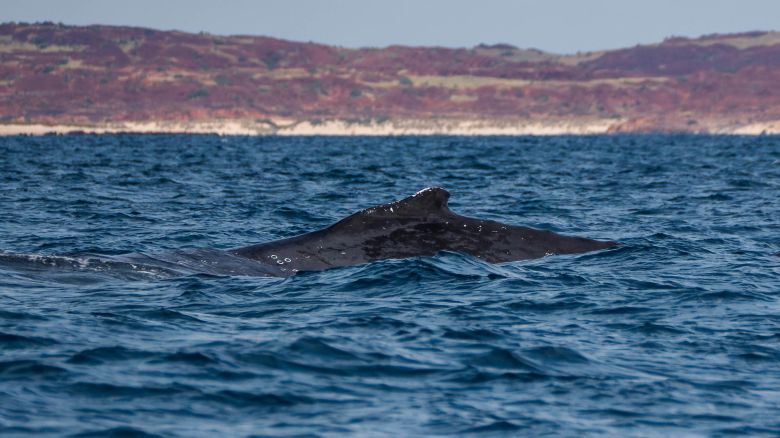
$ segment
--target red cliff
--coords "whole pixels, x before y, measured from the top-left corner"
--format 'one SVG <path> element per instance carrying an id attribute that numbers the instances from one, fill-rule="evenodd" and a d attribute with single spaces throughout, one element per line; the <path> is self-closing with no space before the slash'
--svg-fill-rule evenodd
<path id="1" fill-rule="evenodd" d="M 220 36 L 158 31 L 140 28 L 101 26 L 78 27 L 48 24 L 0 24 L 0 125 L 46 124 L 93 126 L 130 122 L 189 123 L 231 121 L 277 129 L 280 123 L 318 125 L 336 121 L 352 124 L 471 122 L 499 126 L 518 124 L 577 124 L 599 122 L 608 131 L 721 132 L 749 132 L 780 124 L 780 33 L 761 32 L 707 36 L 695 39 L 672 38 L 658 44 L 617 50 L 573 55 L 557 55 L 505 45 L 479 46 L 468 49 L 392 46 L 384 48 L 349 49 L 252 36 Z"/>

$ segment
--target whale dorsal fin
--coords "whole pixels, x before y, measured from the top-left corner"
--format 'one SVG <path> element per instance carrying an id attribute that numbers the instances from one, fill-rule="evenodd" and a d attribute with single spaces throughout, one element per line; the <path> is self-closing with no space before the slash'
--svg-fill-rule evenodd
<path id="1" fill-rule="evenodd" d="M 363 210 L 351 215 L 332 225 L 329 229 L 333 230 L 348 227 L 369 217 L 386 219 L 395 218 L 427 218 L 448 216 L 452 214 L 447 205 L 449 197 L 449 192 L 442 188 L 438 187 L 431 187 L 422 190 L 411 196 L 395 202 L 380 205 Z"/>
<path id="2" fill-rule="evenodd" d="M 447 204 L 450 195 L 448 191 L 440 187 L 430 187 L 422 190 L 411 196 L 401 200 L 394 202 L 377 206 L 363 211 L 362 214 L 375 215 L 403 216 L 406 217 L 439 215 L 449 213 L 449 209 Z"/>
<path id="3" fill-rule="evenodd" d="M 406 215 L 426 214 L 439 213 L 448 211 L 448 200 L 450 196 L 448 191 L 440 187 L 430 187 L 422 190 L 411 196 L 384 206 L 398 210 L 399 214 Z"/>

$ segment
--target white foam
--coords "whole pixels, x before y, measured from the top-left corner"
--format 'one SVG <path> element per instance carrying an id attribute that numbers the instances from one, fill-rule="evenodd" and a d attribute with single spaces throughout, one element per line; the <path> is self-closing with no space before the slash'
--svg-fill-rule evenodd
<path id="1" fill-rule="evenodd" d="M 428 191 L 430 191 L 434 190 L 434 187 L 428 187 L 421 190 L 420 190 L 413 195 L 413 196 L 417 196 L 424 193 Z"/>

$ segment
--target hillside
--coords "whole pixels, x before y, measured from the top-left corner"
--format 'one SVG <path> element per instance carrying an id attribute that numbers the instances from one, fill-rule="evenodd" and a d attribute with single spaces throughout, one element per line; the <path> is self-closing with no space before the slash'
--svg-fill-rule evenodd
<path id="1" fill-rule="evenodd" d="M 468 49 L 392 46 L 384 48 L 350 49 L 255 36 L 220 36 L 126 27 L 7 23 L 0 25 L 0 123 L 7 131 L 34 132 L 33 124 L 83 129 L 231 132 L 253 133 L 448 132 L 466 133 L 521 132 L 780 132 L 780 33 L 766 32 L 668 39 L 658 44 L 574 55 L 559 55 L 505 45 L 482 45 Z"/>

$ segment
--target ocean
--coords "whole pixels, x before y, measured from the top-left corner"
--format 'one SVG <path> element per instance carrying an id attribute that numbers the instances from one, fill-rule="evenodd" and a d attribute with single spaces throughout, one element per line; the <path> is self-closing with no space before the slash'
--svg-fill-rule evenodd
<path id="1" fill-rule="evenodd" d="M 323 436 L 780 436 L 780 267 L 780 137 L 646 135 L 519 137 L 227 137 L 201 135 L 75 135 L 0 138 L 0 436 L 104 437 Z M 321 228 L 361 209 L 401 199 L 431 185 L 449 189 L 451 209 L 460 214 L 621 243 L 605 251 L 492 265 L 458 253 L 379 262 L 282 278 L 219 274 L 193 262 L 184 269 L 153 269 L 138 264 L 101 262 L 134 254 L 207 253 L 287 237 Z"/>

